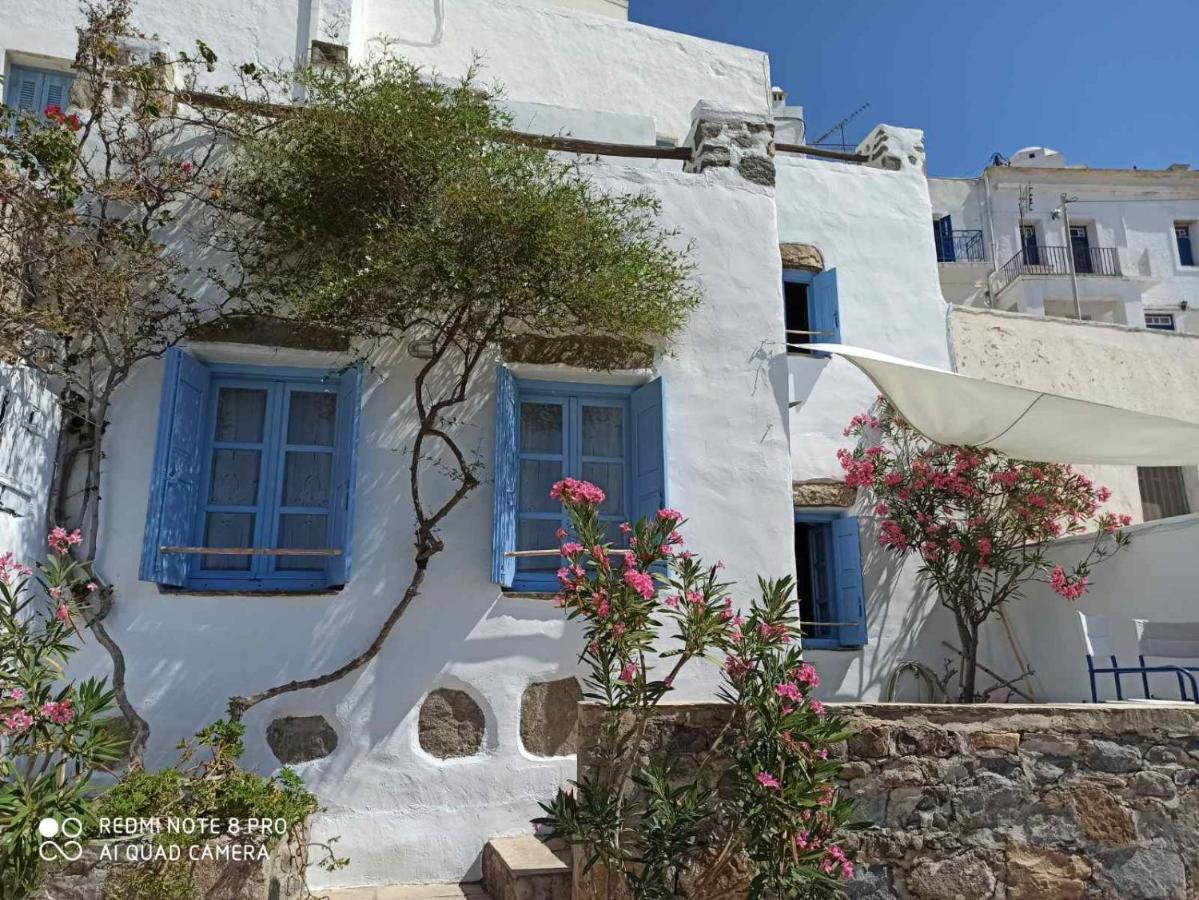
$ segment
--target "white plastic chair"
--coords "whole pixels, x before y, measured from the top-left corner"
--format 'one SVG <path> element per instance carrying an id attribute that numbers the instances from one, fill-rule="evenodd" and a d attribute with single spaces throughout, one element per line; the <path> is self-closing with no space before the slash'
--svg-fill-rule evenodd
<path id="1" fill-rule="evenodd" d="M 1162 658 L 1199 660 L 1199 622 L 1156 622 L 1139 619 L 1133 620 L 1137 632 L 1139 666 L 1121 666 L 1116 657 L 1107 618 L 1101 615 L 1090 615 L 1078 611 L 1086 652 L 1092 700 L 1098 704 L 1096 674 L 1112 674 L 1115 682 L 1117 700 L 1125 700 L 1120 679 L 1121 674 L 1140 674 L 1146 699 L 1151 699 L 1148 674 L 1170 672 L 1176 674 L 1181 699 L 1199 703 L 1199 682 L 1194 673 L 1199 672 L 1199 667 L 1171 665 L 1147 665 L 1145 656 Z M 1110 660 L 1110 667 L 1095 667 L 1096 657 Z M 1191 696 L 1187 698 L 1186 683 L 1191 686 Z"/>

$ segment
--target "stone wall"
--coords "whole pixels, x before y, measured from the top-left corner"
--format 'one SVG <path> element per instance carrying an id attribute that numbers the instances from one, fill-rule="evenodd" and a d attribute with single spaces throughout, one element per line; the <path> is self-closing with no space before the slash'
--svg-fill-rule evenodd
<path id="1" fill-rule="evenodd" d="M 830 710 L 849 719 L 852 735 L 841 748 L 846 790 L 858 799 L 861 817 L 877 826 L 855 838 L 859 863 L 848 894 L 861 899 L 913 898 L 917 900 L 1025 900 L 1029 898 L 1102 898 L 1106 900 L 1182 900 L 1199 897 L 1199 706 L 946 706 L 891 704 L 830 704 Z M 683 762 L 704 753 L 725 719 L 728 707 L 714 703 L 663 705 L 646 740 Z M 587 767 L 601 708 L 586 704 L 580 718 L 580 773 Z"/>

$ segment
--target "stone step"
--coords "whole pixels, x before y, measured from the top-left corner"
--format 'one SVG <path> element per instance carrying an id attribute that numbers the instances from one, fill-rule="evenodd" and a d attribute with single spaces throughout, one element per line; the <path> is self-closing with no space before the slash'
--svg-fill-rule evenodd
<path id="1" fill-rule="evenodd" d="M 531 835 L 491 839 L 484 848 L 483 859 L 484 882 L 488 891 L 495 900 L 572 900 L 572 869 L 567 848 L 556 849 Z"/>
<path id="2" fill-rule="evenodd" d="M 317 896 L 327 896 L 329 900 L 493 900 L 481 884 L 456 884 L 452 883 L 436 884 L 423 883 L 332 889 L 325 891 L 317 891 Z"/>

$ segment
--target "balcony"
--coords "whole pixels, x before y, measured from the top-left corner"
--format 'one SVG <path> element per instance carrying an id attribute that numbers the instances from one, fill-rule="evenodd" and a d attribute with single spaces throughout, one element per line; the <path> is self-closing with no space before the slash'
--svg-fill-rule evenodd
<path id="1" fill-rule="evenodd" d="M 985 262 L 983 235 L 982 230 L 952 230 L 952 242 L 940 238 L 936 239 L 937 261 L 941 263 L 970 262 Z"/>
<path id="2" fill-rule="evenodd" d="M 996 296 L 1020 276 L 1068 276 L 1071 272 L 1071 258 L 1075 274 L 1079 276 L 1097 276 L 1118 277 L 1122 275 L 1119 262 L 1117 248 L 1105 247 L 1091 248 L 1087 247 L 1040 246 L 1022 248 L 996 273 L 994 289 Z"/>

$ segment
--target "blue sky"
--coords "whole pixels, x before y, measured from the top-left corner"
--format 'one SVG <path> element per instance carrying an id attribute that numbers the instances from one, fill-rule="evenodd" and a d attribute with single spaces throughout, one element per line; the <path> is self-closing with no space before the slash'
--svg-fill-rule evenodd
<path id="1" fill-rule="evenodd" d="M 947 0 L 744 0 L 739 3 L 687 0 L 630 0 L 631 19 L 648 24 L 769 52 L 774 83 L 788 90 L 792 102 L 804 105 L 809 138 L 813 138 L 866 101 L 872 106 L 847 129 L 847 141 L 857 141 L 878 121 L 925 129 L 930 175 L 955 176 L 977 174 L 996 150 L 1007 155 L 1026 145 L 1046 145 L 1062 151 L 1069 162 L 1104 167 L 1162 168 L 1177 161 L 1199 166 L 1199 2 L 1195 0 L 1141 0 L 1140 4 L 1110 0 L 1028 0 L 1022 3 Z"/>

